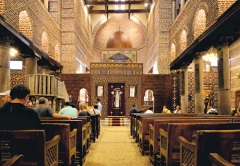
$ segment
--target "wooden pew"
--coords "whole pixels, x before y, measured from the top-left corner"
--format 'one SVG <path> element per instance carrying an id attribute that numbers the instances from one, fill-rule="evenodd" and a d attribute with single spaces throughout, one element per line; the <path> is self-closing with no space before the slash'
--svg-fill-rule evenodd
<path id="1" fill-rule="evenodd" d="M 95 142 L 98 137 L 100 133 L 100 115 L 96 114 L 94 114 L 90 116 L 91 118 L 92 135 L 91 136 L 93 142 Z"/>
<path id="2" fill-rule="evenodd" d="M 82 120 L 83 124 L 86 128 L 86 150 L 88 154 L 88 150 L 91 144 L 91 135 L 92 131 L 91 126 L 91 120 L 90 116 L 80 116 L 77 118 L 73 118 L 76 119 Z"/>
<path id="3" fill-rule="evenodd" d="M 154 119 L 153 126 L 151 123 L 149 127 L 150 133 L 149 143 L 150 149 L 149 158 L 151 162 L 156 164 L 159 159 L 160 161 L 160 156 L 159 158 L 160 152 L 160 130 L 158 129 L 162 128 L 165 131 L 169 130 L 168 129 L 168 123 L 180 123 L 189 122 L 189 123 L 193 122 L 197 122 L 197 121 L 205 123 L 206 122 L 210 122 L 215 121 L 216 123 L 231 122 L 233 122 L 232 121 L 231 117 L 217 118 L 212 120 L 208 118 L 207 119 L 203 116 L 197 116 L 193 117 L 177 117 L 179 118 L 168 117 L 168 119 Z"/>
<path id="4" fill-rule="evenodd" d="M 76 162 L 82 165 L 85 160 L 86 156 L 86 127 L 83 125 L 81 120 L 72 120 L 56 119 L 57 118 L 50 119 L 40 118 L 40 122 L 43 123 L 65 123 L 70 124 L 70 130 L 77 129 L 77 153 L 78 151 L 76 158 Z"/>
<path id="5" fill-rule="evenodd" d="M 4 160 L 7 160 L 17 154 L 22 154 L 24 157 L 23 165 L 27 165 L 48 166 L 57 166 L 58 164 L 58 144 L 60 139 L 59 135 L 54 136 L 50 141 L 46 141 L 45 132 L 44 130 L 0 130 L 0 140 L 1 144 L 0 151 L 0 158 L 4 163 Z"/>
<path id="6" fill-rule="evenodd" d="M 219 155 L 216 153 L 210 153 L 209 155 L 209 159 L 211 163 L 212 166 L 235 166 L 224 159 Z"/>
<path id="7" fill-rule="evenodd" d="M 15 155 L 5 163 L 4 162 L 3 166 L 19 166 L 23 163 L 23 159 L 24 159 L 23 155 Z"/>
<path id="8" fill-rule="evenodd" d="M 239 166 L 240 164 L 239 158 L 240 152 L 239 153 L 240 145 L 239 141 L 240 139 L 240 130 L 197 130 L 196 133 L 196 138 L 194 142 L 191 142 L 191 140 L 187 140 L 182 136 L 179 137 L 180 149 L 180 165 L 184 165 L 205 166 L 211 166 L 211 163 L 209 159 L 209 154 L 212 153 L 218 153 L 220 156 L 234 165 Z"/>
<path id="9" fill-rule="evenodd" d="M 157 117 L 159 116 L 153 117 L 141 117 L 139 121 L 137 122 L 139 123 L 138 125 L 139 127 L 137 137 L 138 142 L 140 149 L 140 153 L 141 151 L 142 155 L 150 153 L 149 145 L 150 135 L 149 125 L 154 123 L 154 120 L 163 120 L 165 121 L 167 119 L 185 119 L 189 118 L 200 119 L 204 119 L 206 118 L 202 116 L 198 116 L 200 117 L 194 115 L 193 117 L 189 113 L 189 116 L 173 116 Z"/>
<path id="10" fill-rule="evenodd" d="M 167 166 L 168 165 L 172 165 L 180 160 L 179 154 L 180 152 L 178 138 L 179 136 L 183 136 L 188 139 L 194 138 L 194 131 L 197 130 L 204 130 L 209 129 L 207 130 L 215 129 L 213 130 L 228 129 L 239 129 L 240 127 L 240 123 L 225 123 L 223 124 L 221 123 L 226 121 L 224 119 L 222 122 L 217 119 L 209 121 L 206 118 L 206 121 L 192 121 L 188 123 L 169 123 L 168 126 L 167 132 L 162 129 L 160 129 L 160 156 L 162 160 L 160 161 L 162 162 L 166 161 Z"/>
<path id="11" fill-rule="evenodd" d="M 42 126 L 45 131 L 47 140 L 55 135 L 60 135 L 59 148 L 59 164 L 61 161 L 64 165 L 68 165 L 72 164 L 75 165 L 76 147 L 77 134 L 77 130 L 76 128 L 71 131 L 70 130 L 70 126 L 69 124 L 59 123 L 42 123 Z"/>

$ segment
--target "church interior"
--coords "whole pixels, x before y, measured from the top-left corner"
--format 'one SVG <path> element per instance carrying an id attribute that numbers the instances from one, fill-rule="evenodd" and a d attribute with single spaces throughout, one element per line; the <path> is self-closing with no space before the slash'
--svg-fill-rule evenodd
<path id="1" fill-rule="evenodd" d="M 137 142 L 142 140 L 135 135 L 133 123 L 137 117 L 129 115 L 134 103 L 139 109 L 145 106 L 152 106 L 154 113 L 161 114 L 165 105 L 172 113 L 177 106 L 181 106 L 181 113 L 187 115 L 206 114 L 209 109 L 214 108 L 220 116 L 230 116 L 237 111 L 240 104 L 240 20 L 240 1 L 234 0 L 104 0 L 0 0 L 0 92 L 4 92 L 19 84 L 25 84 L 31 90 L 29 98 L 35 107 L 39 107 L 39 97 L 46 97 L 52 109 L 57 113 L 63 108 L 66 101 L 78 106 L 79 102 L 85 102 L 92 107 L 98 97 L 103 107 L 99 121 L 108 118 L 127 118 L 131 124 L 131 133 Z M 0 107 L 4 103 L 0 101 Z M 133 163 L 125 163 L 130 166 Z M 107 127 L 102 130 L 107 131 Z M 156 159 L 153 163 L 157 163 Z"/>
<path id="2" fill-rule="evenodd" d="M 24 1 L 14 2 L 6 0 L 1 2 L 0 10 L 1 16 L 1 54 L 5 56 L 0 69 L 2 74 L 0 91 L 4 92 L 19 83 L 28 85 L 31 90 L 31 99 L 36 107 L 39 96 L 45 96 L 50 100 L 53 108 L 57 112 L 62 108 L 64 101 L 69 101 L 75 104 L 82 101 L 86 102 L 92 106 L 96 98 L 100 99 L 104 109 L 102 118 L 110 116 L 129 116 L 129 110 L 135 102 L 138 106 L 147 105 L 153 105 L 154 112 L 161 113 L 164 104 L 172 111 L 179 104 L 183 113 L 204 113 L 205 105 L 204 101 L 207 97 L 209 102 L 206 107 L 215 107 L 221 115 L 227 115 L 237 108 L 239 101 L 238 93 L 239 89 L 238 56 L 238 9 L 232 5 L 238 3 L 234 0 L 224 1 L 206 1 L 195 4 L 194 0 L 157 1 L 152 0 L 124 1 L 110 1 L 106 4 L 102 1 L 87 0 L 83 1 L 70 1 L 40 0 L 33 3 L 28 3 Z M 122 93 L 120 98 L 122 110 L 113 111 L 114 101 L 114 96 L 110 91 L 119 87 Z"/>

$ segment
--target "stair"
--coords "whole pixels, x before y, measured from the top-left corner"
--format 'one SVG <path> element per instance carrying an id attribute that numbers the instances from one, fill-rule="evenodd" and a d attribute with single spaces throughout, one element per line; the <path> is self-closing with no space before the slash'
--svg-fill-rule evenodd
<path id="1" fill-rule="evenodd" d="M 129 126 L 130 122 L 131 121 L 127 118 L 119 117 L 120 118 L 112 117 L 107 117 L 109 118 L 105 118 L 104 120 L 101 120 L 101 125 L 106 126 Z"/>

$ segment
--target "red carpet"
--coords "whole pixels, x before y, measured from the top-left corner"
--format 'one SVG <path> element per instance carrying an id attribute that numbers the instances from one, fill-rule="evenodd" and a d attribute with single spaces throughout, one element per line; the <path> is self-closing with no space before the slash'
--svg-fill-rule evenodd
<path id="1" fill-rule="evenodd" d="M 109 118 L 109 122 L 108 126 L 124 126 L 124 123 L 123 118 Z"/>

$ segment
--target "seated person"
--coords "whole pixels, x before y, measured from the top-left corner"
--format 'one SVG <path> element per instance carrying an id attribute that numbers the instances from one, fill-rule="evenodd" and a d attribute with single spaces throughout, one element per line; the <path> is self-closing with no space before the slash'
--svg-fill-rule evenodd
<path id="1" fill-rule="evenodd" d="M 171 114 L 171 111 L 168 109 L 167 108 L 165 104 L 163 107 L 162 113 L 165 114 Z"/>
<path id="2" fill-rule="evenodd" d="M 38 116 L 36 112 L 32 109 L 25 106 L 25 105 L 28 100 L 28 96 L 30 93 L 30 89 L 24 85 L 15 85 L 10 92 L 11 100 L 11 102 L 7 102 L 1 109 L 0 107 L 0 130 L 31 130 L 42 129 L 42 127 Z"/>
<path id="3" fill-rule="evenodd" d="M 137 113 L 141 112 L 137 109 L 135 104 L 133 104 L 133 106 L 130 110 L 130 115 L 133 113 Z"/>
<path id="4" fill-rule="evenodd" d="M 79 116 L 90 116 L 90 111 L 87 107 L 87 104 L 85 102 L 81 102 L 80 104 L 79 102 L 79 107 L 80 111 Z"/>
<path id="5" fill-rule="evenodd" d="M 150 107 L 149 108 L 145 113 L 153 113 L 153 107 L 152 106 Z"/>
<path id="6" fill-rule="evenodd" d="M 177 105 L 175 111 L 174 109 L 173 113 L 181 113 L 180 107 L 181 106 Z"/>
<path id="7" fill-rule="evenodd" d="M 70 104 L 69 102 L 65 102 L 64 106 L 65 107 L 61 109 L 59 113 L 59 114 L 64 115 L 71 116 L 73 118 L 77 118 L 78 115 L 77 114 L 78 110 L 77 112 L 77 109 L 73 108 Z"/>
<path id="8" fill-rule="evenodd" d="M 90 109 L 90 114 L 99 114 L 101 117 L 101 112 L 98 108 L 98 105 L 94 105 L 94 108 L 92 109 Z"/>
<path id="9" fill-rule="evenodd" d="M 40 97 L 39 100 L 39 107 L 38 107 L 34 109 L 36 113 L 37 113 L 39 117 L 48 117 L 61 118 L 65 118 L 69 119 L 73 118 L 71 116 L 63 115 L 53 112 L 53 111 L 49 105 L 48 99 L 44 97 Z"/>
<path id="10" fill-rule="evenodd" d="M 218 111 L 213 107 L 211 107 L 207 112 L 207 114 L 214 114 L 218 115 Z"/>

